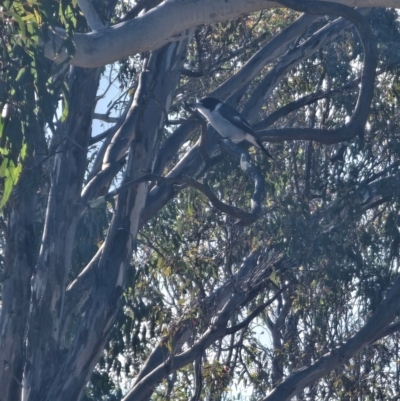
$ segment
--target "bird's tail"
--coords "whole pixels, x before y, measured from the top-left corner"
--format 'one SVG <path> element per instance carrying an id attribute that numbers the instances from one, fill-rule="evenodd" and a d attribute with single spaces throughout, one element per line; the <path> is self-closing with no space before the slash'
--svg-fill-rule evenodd
<path id="1" fill-rule="evenodd" d="M 254 135 L 247 133 L 246 134 L 245 138 L 248 142 L 252 143 L 255 146 L 261 149 L 264 154 L 269 158 L 273 160 L 274 159 L 263 145 L 259 139 L 259 138 Z"/>

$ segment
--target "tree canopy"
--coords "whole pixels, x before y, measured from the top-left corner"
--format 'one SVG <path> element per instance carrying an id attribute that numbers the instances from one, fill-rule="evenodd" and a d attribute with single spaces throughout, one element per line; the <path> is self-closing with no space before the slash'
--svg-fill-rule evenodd
<path id="1" fill-rule="evenodd" d="M 0 401 L 265 400 L 396 400 L 400 394 L 399 345 L 400 280 L 399 275 L 400 227 L 399 209 L 400 167 L 400 44 L 399 6 L 396 1 L 252 1 L 143 0 L 135 1 L 6 1 L 0 8 L 0 206 L 1 210 L 0 261 Z M 223 138 L 186 104 L 204 96 L 214 96 L 239 110 L 274 157 L 272 161 L 248 144 L 235 144 Z"/>

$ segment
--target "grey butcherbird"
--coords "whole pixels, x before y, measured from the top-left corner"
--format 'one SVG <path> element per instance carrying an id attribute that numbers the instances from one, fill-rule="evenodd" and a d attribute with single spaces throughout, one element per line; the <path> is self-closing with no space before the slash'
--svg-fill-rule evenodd
<path id="1" fill-rule="evenodd" d="M 205 97 L 197 103 L 189 103 L 188 106 L 197 109 L 208 121 L 222 137 L 227 138 L 236 143 L 246 140 L 263 151 L 266 156 L 272 159 L 272 157 L 263 145 L 248 122 L 244 119 L 238 111 L 232 107 L 213 97 Z"/>

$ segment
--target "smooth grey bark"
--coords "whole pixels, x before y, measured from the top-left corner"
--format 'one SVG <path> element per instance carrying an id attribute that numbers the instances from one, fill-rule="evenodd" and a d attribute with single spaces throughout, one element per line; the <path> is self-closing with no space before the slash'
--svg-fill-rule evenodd
<path id="1" fill-rule="evenodd" d="M 127 148 L 127 138 L 129 137 L 133 140 L 135 133 L 135 128 L 137 116 L 139 116 L 141 112 L 138 106 L 140 102 L 138 98 L 131 106 L 129 111 L 126 115 L 125 121 L 113 136 L 114 139 L 107 146 L 107 156 L 104 157 L 103 164 L 103 170 L 98 171 L 94 178 L 85 187 L 82 192 L 82 200 L 87 205 L 87 201 L 96 197 L 101 188 L 103 188 L 101 178 L 103 172 L 107 172 L 110 158 L 110 152 L 114 152 L 114 155 L 123 155 L 123 152 L 117 149 L 118 144 L 126 150 Z M 74 299 L 73 303 L 76 307 L 80 303 L 83 296 L 82 294 L 91 287 L 92 274 L 94 270 L 92 266 L 103 251 L 100 249 L 97 255 L 70 286 L 67 291 L 67 303 Z M 157 90 L 161 91 L 164 90 L 169 93 L 173 91 L 175 87 L 168 84 L 168 82 L 174 83 L 176 80 L 177 69 L 175 67 L 169 71 L 170 65 L 161 65 L 162 59 L 158 67 L 158 71 L 153 74 L 159 74 L 161 78 L 157 81 L 158 85 Z M 162 112 L 159 103 L 155 109 Z M 180 52 L 178 58 L 183 57 Z M 162 84 L 166 85 L 166 89 L 163 88 Z M 170 63 L 175 61 L 171 58 Z M 132 130 L 128 131 L 128 126 Z M 101 181 L 99 186 L 97 181 Z M 115 175 L 110 174 L 111 178 Z M 81 296 L 76 295 L 80 292 Z M 138 90 L 135 95 L 138 96 Z M 173 55 L 169 54 L 170 58 Z M 143 171 L 150 171 L 148 169 Z"/>
<path id="2" fill-rule="evenodd" d="M 167 0 L 155 8 L 133 19 L 105 29 L 86 34 L 75 34 L 73 38 L 76 48 L 71 64 L 87 68 L 93 68 L 105 65 L 135 54 L 153 50 L 159 48 L 169 42 L 177 40 L 185 30 L 202 24 L 215 23 L 220 22 L 246 14 L 264 9 L 282 6 L 278 2 L 259 0 L 248 1 L 236 0 L 206 0 L 202 1 L 194 0 Z M 54 49 L 59 49 L 63 39 L 63 32 L 55 32 L 44 45 L 45 54 L 50 59 L 60 62 L 66 59 L 67 55 L 63 50 L 58 53 Z M 400 8 L 398 0 L 339 0 L 336 2 L 353 7 L 387 7 Z M 320 0 L 317 2 L 324 3 L 324 0 Z"/>
<path id="3" fill-rule="evenodd" d="M 10 217 L 6 228 L 7 236 L 5 254 L 7 269 L 4 273 L 2 288 L 2 298 L 0 328 L 0 352 L 1 358 L 0 389 L 0 401 L 19 400 L 21 395 L 24 360 L 24 338 L 28 316 L 31 291 L 30 286 L 30 281 L 35 265 L 35 226 L 36 208 L 38 204 L 37 190 L 35 185 L 40 179 L 40 173 L 37 168 L 23 173 L 10 201 Z"/>
<path id="4" fill-rule="evenodd" d="M 89 0 L 78 0 L 78 4 L 83 13 L 88 24 L 92 30 L 92 31 L 97 30 L 104 29 L 105 27 L 92 4 Z"/>
<path id="5" fill-rule="evenodd" d="M 92 116 L 99 79 L 99 70 L 85 70 L 78 67 L 72 67 L 69 80 L 70 97 L 69 102 L 71 106 L 70 113 L 65 122 L 60 127 L 57 133 L 61 141 L 59 152 L 56 156 L 52 176 L 52 183 L 49 196 L 44 230 L 39 254 L 32 279 L 32 289 L 28 325 L 26 352 L 26 360 L 24 369 L 22 397 L 22 401 L 44 400 L 60 362 L 59 352 L 60 332 L 64 311 L 63 307 L 66 282 L 71 261 L 75 232 L 80 212 L 79 198 L 86 167 L 87 148 L 91 132 Z"/>
<path id="6" fill-rule="evenodd" d="M 60 366 L 49 391 L 43 395 L 43 400 L 54 400 L 73 401 L 79 398 L 100 355 L 113 325 L 118 308 L 118 302 L 125 285 L 126 270 L 129 266 L 134 241 L 138 232 L 141 213 L 144 207 L 148 191 L 148 182 L 143 182 L 124 191 L 118 195 L 116 210 L 110 228 L 103 246 L 85 270 L 70 287 L 66 295 L 71 314 L 79 306 L 84 315 L 68 351 L 67 356 Z M 159 144 L 164 123 L 172 98 L 171 94 L 177 85 L 188 41 L 174 42 L 154 52 L 146 64 L 132 105 L 132 109 L 121 128 L 114 136 L 115 140 L 110 145 L 108 155 L 114 152 L 115 159 L 124 153 L 121 149 L 129 149 L 128 164 L 124 182 L 135 180 L 151 169 Z M 80 280 L 88 275 L 96 278 L 96 285 L 82 291 Z M 106 154 L 104 164 L 106 169 L 110 158 Z M 71 299 L 76 300 L 76 304 L 71 303 Z M 78 294 L 74 293 L 76 289 L 80 290 Z"/>

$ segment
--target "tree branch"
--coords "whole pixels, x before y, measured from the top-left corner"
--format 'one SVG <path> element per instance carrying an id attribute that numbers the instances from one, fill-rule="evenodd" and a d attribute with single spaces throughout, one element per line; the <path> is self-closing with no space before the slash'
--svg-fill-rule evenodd
<path id="1" fill-rule="evenodd" d="M 387 327 L 400 311 L 400 278 L 398 278 L 388 292 L 386 297 L 368 322 L 364 326 L 361 330 L 342 345 L 320 358 L 310 366 L 294 373 L 275 388 L 263 401 L 285 401 L 290 399 L 295 395 L 347 361 L 359 351 L 384 333 Z"/>
<path id="2" fill-rule="evenodd" d="M 54 172 L 52 178 L 52 184 L 47 206 L 45 226 L 41 243 L 41 247 L 32 279 L 32 292 L 27 337 L 28 345 L 26 353 L 26 363 L 24 377 L 24 390 L 33 398 L 45 400 L 48 393 L 48 387 L 58 369 L 58 360 L 55 356 L 60 350 L 60 337 L 64 310 L 63 308 L 66 282 L 73 252 L 73 244 L 78 221 L 81 211 L 79 200 L 86 167 L 87 148 L 91 132 L 91 125 L 96 93 L 100 76 L 100 70 L 85 70 L 74 66 L 69 77 L 69 97 L 68 102 L 71 106 L 67 118 L 58 128 L 60 136 L 64 138 L 68 135 L 72 142 L 71 146 L 66 146 L 64 141 L 64 149 L 56 155 Z M 39 345 L 46 343 L 45 350 Z M 41 324 L 46 320 L 46 325 Z"/>
<path id="3" fill-rule="evenodd" d="M 181 33 L 187 29 L 203 24 L 222 22 L 237 17 L 241 15 L 279 6 L 279 3 L 275 1 L 255 0 L 251 2 L 244 2 L 240 0 L 232 0 L 228 2 L 224 0 L 205 0 L 201 2 L 193 0 L 168 0 L 148 12 L 133 19 L 102 30 L 86 34 L 74 34 L 73 39 L 76 46 L 76 51 L 70 63 L 74 65 L 90 68 L 102 66 L 139 53 L 157 49 L 170 42 L 182 38 Z M 45 56 L 57 62 L 62 62 L 68 58 L 68 54 L 64 51 L 57 53 L 56 49 L 60 48 L 64 39 L 63 34 L 52 32 L 44 44 Z M 352 6 L 371 7 L 387 7 L 400 8 L 397 0 L 351 0 Z M 343 4 L 349 4 L 350 0 L 337 0 Z M 324 0 L 316 2 L 323 4 Z"/>
<path id="4" fill-rule="evenodd" d="M 195 390 L 194 394 L 190 401 L 199 401 L 200 399 L 202 389 L 203 385 L 202 369 L 201 368 L 202 366 L 201 361 L 202 355 L 199 355 L 194 361 L 194 372 Z"/>
<path id="5" fill-rule="evenodd" d="M 173 333 L 173 337 L 169 336 L 164 337 L 157 348 L 153 352 L 138 376 L 134 385 L 122 401 L 140 400 L 149 395 L 149 389 L 153 388 L 166 376 L 196 359 L 207 347 L 219 339 L 225 336 L 228 329 L 227 324 L 233 313 L 256 297 L 265 287 L 269 281 L 269 276 L 272 269 L 282 272 L 294 266 L 294 262 L 280 255 L 270 257 L 266 253 L 258 260 L 259 252 L 255 251 L 249 254 L 232 280 L 221 287 L 203 301 L 195 304 L 188 313 L 189 319 L 186 315 L 177 323 L 172 326 L 169 331 Z M 193 334 L 193 329 L 190 324 L 193 320 L 193 310 L 207 311 L 202 316 L 202 320 L 208 328 L 188 351 L 181 352 L 183 345 Z M 171 355 L 169 349 L 175 349 L 175 355 Z M 172 344 L 172 348 L 167 348 L 166 344 Z"/>
<path id="6" fill-rule="evenodd" d="M 94 113 L 93 118 L 98 120 L 110 123 L 116 123 L 119 121 L 119 117 L 112 117 L 106 114 Z"/>
<path id="7" fill-rule="evenodd" d="M 344 18 L 339 18 L 325 26 L 319 30 L 299 46 L 294 48 L 285 54 L 267 74 L 252 93 L 250 98 L 243 109 L 243 115 L 251 121 L 255 120 L 265 102 L 284 75 L 290 71 L 297 64 L 308 57 L 336 37 L 344 30 L 351 27 L 351 23 Z M 372 9 L 361 9 L 360 12 L 365 13 L 369 13 Z M 352 10 L 354 14 L 357 11 Z"/>
<path id="8" fill-rule="evenodd" d="M 353 9 L 338 3 L 309 1 L 305 0 L 301 3 L 291 0 L 278 0 L 283 5 L 294 9 L 297 11 L 307 12 L 311 14 L 329 14 L 341 16 L 354 24 L 360 36 L 364 51 L 364 61 L 361 79 L 361 87 L 354 112 L 349 122 L 339 129 L 331 131 L 325 130 L 318 130 L 319 134 L 335 136 L 337 134 L 350 137 L 360 136 L 364 136 L 364 128 L 369 112 L 373 94 L 377 62 L 377 49 L 376 40 L 367 21 L 360 13 Z M 257 95 L 254 92 L 253 96 Z"/>
<path id="9" fill-rule="evenodd" d="M 288 286 L 284 286 L 270 299 L 266 302 L 259 306 L 250 313 L 243 321 L 236 325 L 228 328 L 227 329 L 226 333 L 228 334 L 232 334 L 248 326 L 263 310 L 274 302 L 282 293 L 282 292 L 288 288 Z"/>
<path id="10" fill-rule="evenodd" d="M 103 204 L 112 198 L 118 195 L 127 189 L 136 185 L 146 182 L 153 181 L 170 185 L 180 185 L 182 189 L 189 186 L 196 189 L 205 195 L 212 205 L 219 210 L 225 213 L 241 220 L 241 223 L 247 225 L 253 223 L 257 218 L 257 213 L 253 211 L 254 207 L 252 208 L 252 212 L 248 213 L 237 207 L 228 205 L 219 200 L 209 187 L 187 176 L 171 177 L 164 177 L 149 173 L 135 180 L 125 183 L 116 189 L 101 197 L 89 203 L 90 208 L 95 208 Z"/>
<path id="11" fill-rule="evenodd" d="M 78 4 L 84 15 L 88 24 L 92 30 L 93 31 L 104 29 L 105 27 L 92 4 L 90 0 L 77 0 Z"/>
<path id="12" fill-rule="evenodd" d="M 319 100 L 333 97 L 354 90 L 360 84 L 361 79 L 360 77 L 340 87 L 324 91 L 321 90 L 302 97 L 294 101 L 289 103 L 268 115 L 268 117 L 253 126 L 253 127 L 259 136 L 265 138 L 271 132 L 265 129 L 272 125 L 279 119 L 304 106 L 313 104 Z M 379 70 L 376 74 L 378 76 L 392 70 L 400 65 L 397 63 L 395 64 L 387 65 Z M 279 142 L 286 140 L 285 134 L 281 136 Z M 278 142 L 278 137 L 275 135 L 271 142 Z"/>
<path id="13" fill-rule="evenodd" d="M 296 20 L 295 22 L 278 34 L 252 57 L 240 70 L 219 87 L 210 94 L 221 99 L 225 99 L 234 92 L 244 87 L 260 72 L 265 65 L 281 57 L 288 49 L 297 37 L 302 33 L 314 22 L 319 18 L 319 17 L 303 15 Z M 191 124 L 185 123 L 185 125 L 178 127 L 171 136 L 166 139 L 161 148 L 157 160 L 153 173 L 161 175 L 165 167 L 168 163 L 177 153 L 182 144 L 188 140 L 198 126 L 195 123 Z"/>
<path id="14" fill-rule="evenodd" d="M 274 62 L 287 52 L 299 36 L 300 36 L 315 22 L 322 18 L 321 17 L 303 14 L 291 24 L 274 37 L 250 58 L 238 72 L 228 79 L 216 89 L 209 94 L 220 99 L 225 99 L 232 94 L 252 81 L 261 71 L 267 64 Z"/>
<path id="15" fill-rule="evenodd" d="M 268 58 L 267 51 L 272 51 L 276 57 L 281 56 L 286 48 L 295 38 L 299 27 L 306 29 L 312 22 L 305 17 L 301 17 L 295 21 L 298 25 L 296 29 L 288 29 L 277 35 L 275 45 L 270 47 L 266 46 L 245 65 L 245 73 L 241 73 L 242 69 L 232 78 L 231 85 L 223 85 L 211 94 L 222 97 L 238 90 L 233 84 L 240 86 L 240 82 L 257 73 L 264 66 L 267 61 L 273 61 Z M 283 130 L 269 130 L 258 132 L 262 139 L 272 142 L 279 142 L 283 139 L 290 140 L 301 140 L 305 139 L 318 141 L 327 144 L 335 143 L 348 140 L 354 137 L 355 133 L 350 130 L 327 131 L 306 129 L 302 130 L 288 128 Z M 163 143 L 154 171 L 157 175 L 162 173 L 165 167 L 185 141 L 191 136 L 196 125 L 187 124 L 181 126 Z M 171 186 L 164 185 L 152 189 L 143 216 L 143 224 L 167 203 L 175 194 Z M 321 45 L 321 41 L 331 39 L 339 34 L 349 24 L 339 19 L 321 29 L 319 34 L 313 36 L 312 40 L 306 41 L 307 44 L 300 53 L 309 55 L 313 47 L 317 48 Z M 180 175 L 182 170 L 187 175 L 195 177 L 203 173 L 204 169 L 200 168 L 201 164 L 200 155 L 193 147 L 171 172 L 170 175 Z M 215 154 L 217 142 L 214 130 L 210 130 L 208 136 L 207 153 L 211 155 Z M 249 107 L 253 113 L 258 109 L 249 103 Z M 273 91 L 273 86 L 268 89 Z M 364 8 L 362 12 L 368 12 Z M 283 45 L 279 46 L 280 41 Z"/>
<path id="16" fill-rule="evenodd" d="M 132 253 L 133 245 L 139 229 L 140 218 L 148 193 L 148 182 L 143 182 L 119 194 L 114 215 L 103 246 L 94 259 L 87 267 L 67 293 L 66 303 L 71 299 L 79 303 L 74 290 L 76 289 L 86 296 L 89 291 L 90 295 L 83 307 L 79 326 L 72 335 L 73 340 L 69 347 L 67 357 L 60 358 L 62 365 L 55 373 L 48 392 L 41 399 L 45 401 L 57 398 L 66 401 L 75 401 L 79 398 L 102 351 L 117 316 L 119 300 L 126 282 L 127 270 Z M 151 54 L 146 65 L 146 79 L 142 83 L 146 88 L 146 96 L 138 107 L 136 125 L 131 127 L 135 133 L 135 141 L 128 144 L 129 154 L 124 181 L 133 181 L 143 175 L 142 171 L 151 170 L 163 130 L 165 111 L 169 109 L 171 98 L 179 79 L 181 68 L 187 48 L 188 40 L 182 42 L 172 43 Z M 118 163 L 118 152 L 121 148 L 117 146 L 116 157 L 112 157 L 109 162 Z M 96 286 L 85 280 L 89 277 L 96 277 Z M 77 312 L 76 304 L 70 304 L 71 312 Z"/>

